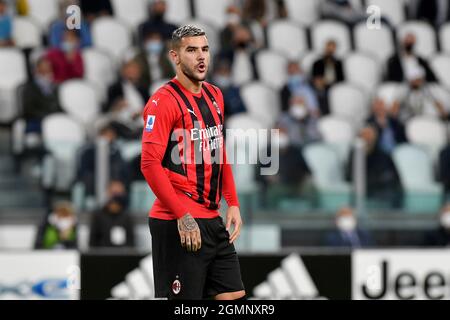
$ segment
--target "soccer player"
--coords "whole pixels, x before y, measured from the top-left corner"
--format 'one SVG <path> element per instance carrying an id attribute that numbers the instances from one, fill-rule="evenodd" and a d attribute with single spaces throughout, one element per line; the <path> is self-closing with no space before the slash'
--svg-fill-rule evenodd
<path id="1" fill-rule="evenodd" d="M 207 36 L 203 30 L 188 24 L 173 31 L 170 57 L 176 68 L 176 77 L 155 92 L 148 102 L 143 113 L 145 125 L 143 132 L 141 170 L 146 180 L 157 198 L 149 214 L 149 224 L 152 237 L 152 251 L 154 272 L 155 292 L 157 298 L 179 299 L 195 299 L 212 298 L 218 300 L 230 300 L 245 299 L 245 292 L 241 277 L 239 261 L 233 243 L 239 236 L 242 224 L 238 200 L 231 168 L 227 162 L 223 135 L 224 105 L 222 93 L 217 87 L 205 81 L 210 61 L 210 55 Z M 225 198 L 228 206 L 225 225 L 218 211 L 221 195 Z"/>

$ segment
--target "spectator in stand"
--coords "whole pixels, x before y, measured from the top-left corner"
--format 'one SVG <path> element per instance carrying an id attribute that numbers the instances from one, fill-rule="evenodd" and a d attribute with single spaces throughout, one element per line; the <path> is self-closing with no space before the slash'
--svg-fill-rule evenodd
<path id="1" fill-rule="evenodd" d="M 390 155 L 381 148 L 382 143 L 375 127 L 369 125 L 361 129 L 359 136 L 364 142 L 364 147 L 367 172 L 366 182 L 367 198 L 387 203 L 391 206 L 397 208 L 401 206 L 402 190 L 399 176 L 395 166 Z M 352 150 L 349 159 L 346 172 L 347 180 L 353 181 L 353 168 L 354 154 L 355 150 Z"/>
<path id="2" fill-rule="evenodd" d="M 230 5 L 227 9 L 226 13 L 227 15 L 227 21 L 225 26 L 220 32 L 220 50 L 224 52 L 230 52 L 232 49 L 232 41 L 234 32 L 236 27 L 242 25 L 242 13 L 240 7 L 234 5 Z"/>
<path id="3" fill-rule="evenodd" d="M 231 68 L 230 63 L 226 60 L 221 60 L 215 64 L 214 75 L 213 73 L 212 82 L 220 88 L 222 92 L 224 98 L 224 102 L 225 114 L 227 116 L 247 111 L 240 93 L 240 88 L 233 84 L 231 74 Z"/>
<path id="4" fill-rule="evenodd" d="M 4 0 L 0 0 L 0 48 L 2 47 L 13 46 L 12 33 L 12 18 L 8 11 L 8 7 L 6 1 Z"/>
<path id="5" fill-rule="evenodd" d="M 325 0 L 320 3 L 320 10 L 322 18 L 327 19 L 334 19 L 342 22 L 352 27 L 359 22 L 366 20 L 366 15 L 362 7 L 358 7 L 354 5 L 352 1 L 346 0 Z"/>
<path id="6" fill-rule="evenodd" d="M 325 245 L 333 247 L 341 247 L 352 248 L 369 247 L 374 245 L 374 242 L 370 234 L 366 231 L 358 227 L 357 220 L 354 213 L 353 209 L 348 207 L 343 207 L 337 211 L 335 221 L 336 226 L 336 230 L 330 232 L 326 235 L 325 240 Z"/>
<path id="7" fill-rule="evenodd" d="M 105 139 L 109 145 L 109 158 L 110 178 L 121 182 L 126 185 L 128 181 L 127 166 L 121 155 L 120 151 L 117 145 L 117 133 L 115 128 L 110 123 L 100 129 L 99 134 L 99 138 Z M 77 169 L 77 181 L 83 182 L 86 189 L 86 195 L 94 195 L 96 183 L 95 177 L 96 169 L 96 143 L 93 142 L 88 144 L 79 151 L 80 156 Z"/>
<path id="8" fill-rule="evenodd" d="M 424 246 L 446 247 L 450 246 L 450 203 L 448 203 L 442 207 L 439 217 L 439 225 L 436 229 L 429 232 L 425 235 Z"/>
<path id="9" fill-rule="evenodd" d="M 140 50 L 135 59 L 140 66 L 142 72 L 140 81 L 140 86 L 143 88 L 149 88 L 152 83 L 164 79 L 170 79 L 175 76 L 174 69 L 167 55 L 167 49 L 160 33 L 150 30 L 144 35 L 143 43 Z"/>
<path id="10" fill-rule="evenodd" d="M 73 30 L 65 30 L 63 36 L 63 40 L 60 48 L 51 49 L 47 54 L 48 59 L 52 65 L 54 76 L 54 80 L 57 85 L 67 80 L 77 78 L 82 78 L 84 73 L 83 59 L 80 50 L 80 40 L 77 31 Z"/>
<path id="11" fill-rule="evenodd" d="M 44 117 L 52 113 L 60 111 L 57 93 L 57 88 L 54 82 L 54 78 L 52 66 L 49 60 L 45 56 L 38 59 L 34 68 L 33 79 L 25 84 L 21 92 L 22 109 L 26 123 L 26 132 L 41 134 L 41 122 Z"/>
<path id="12" fill-rule="evenodd" d="M 45 219 L 44 223 L 40 226 L 35 244 L 36 249 L 77 249 L 77 219 L 70 203 L 66 202 L 61 202 L 56 204 L 53 210 Z"/>
<path id="13" fill-rule="evenodd" d="M 96 1 L 88 0 L 80 0 L 81 11 L 86 19 L 87 19 L 88 23 L 92 23 L 96 18 L 104 16 L 113 16 L 113 9 L 110 0 L 94 0 Z"/>
<path id="14" fill-rule="evenodd" d="M 322 57 L 313 63 L 312 70 L 312 77 L 315 79 L 319 79 L 323 81 L 327 89 L 336 83 L 340 82 L 344 80 L 344 75 L 343 70 L 342 63 L 335 55 L 336 50 L 337 46 L 335 40 L 328 40 L 325 45 L 324 53 Z"/>
<path id="15" fill-rule="evenodd" d="M 165 21 L 164 16 L 166 12 L 167 5 L 165 0 L 151 0 L 151 3 L 149 5 L 149 15 L 147 20 L 139 26 L 140 39 L 144 39 L 146 35 L 150 32 L 156 32 L 160 34 L 164 42 L 171 39 L 172 34 L 178 26 Z"/>
<path id="16" fill-rule="evenodd" d="M 410 74 L 421 67 L 425 73 L 425 79 L 429 82 L 435 82 L 437 81 L 436 77 L 426 60 L 414 53 L 414 47 L 417 39 L 413 33 L 407 33 L 402 41 L 401 48 L 393 56 L 388 59 L 387 66 L 387 73 L 386 80 L 389 81 L 402 82 L 408 79 L 408 74 Z"/>
<path id="17" fill-rule="evenodd" d="M 128 201 L 125 186 L 119 181 L 112 181 L 109 186 L 108 191 L 108 199 L 104 207 L 93 215 L 91 223 L 90 234 L 90 247 L 93 248 L 125 248 L 134 247 L 135 239 L 132 219 L 128 213 L 127 210 Z"/>
<path id="18" fill-rule="evenodd" d="M 441 25 L 450 20 L 450 4 L 448 0 L 416 0 L 414 1 L 409 1 L 409 16 L 410 20 L 423 20 L 439 29 Z"/>
<path id="19" fill-rule="evenodd" d="M 384 101 L 380 98 L 374 98 L 372 105 L 372 113 L 367 120 L 367 124 L 373 127 L 376 131 L 377 139 L 375 147 L 390 155 L 395 147 L 399 144 L 407 142 L 404 125 L 395 117 L 388 112 Z"/>
<path id="20" fill-rule="evenodd" d="M 260 0 L 245 0 L 243 4 L 242 18 L 244 23 L 251 31 L 254 41 L 254 45 L 255 49 L 259 49 L 266 46 L 265 35 L 265 31 L 267 27 L 269 22 L 277 18 L 277 5 L 274 1 Z"/>
<path id="21" fill-rule="evenodd" d="M 291 104 L 290 101 L 292 97 L 297 97 L 302 98 L 304 104 L 311 113 L 315 116 L 319 116 L 320 112 L 319 105 L 316 94 L 314 90 L 309 83 L 299 64 L 295 61 L 289 62 L 287 67 L 288 79 L 286 85 L 285 84 L 281 90 L 280 96 L 282 109 L 284 111 L 288 111 Z"/>
<path id="22" fill-rule="evenodd" d="M 134 59 L 130 59 L 122 65 L 120 77 L 116 83 L 112 84 L 108 90 L 108 98 L 107 103 L 104 107 L 104 111 L 109 113 L 105 116 L 109 121 L 113 121 L 120 137 L 127 139 L 133 139 L 138 138 L 142 134 L 141 130 L 143 126 L 141 114 L 145 105 L 149 98 L 148 87 L 141 86 L 142 72 L 141 65 Z"/>
<path id="23" fill-rule="evenodd" d="M 393 114 L 398 117 L 401 122 L 405 123 L 412 117 L 420 115 L 426 115 L 435 116 L 443 120 L 447 120 L 449 116 L 449 112 L 446 108 L 441 100 L 435 94 L 431 85 L 426 82 L 425 73 L 424 69 L 420 66 L 415 66 L 414 68 L 410 69 L 406 75 L 408 82 L 408 90 L 402 100 L 398 100 L 394 102 L 392 110 Z"/>
<path id="24" fill-rule="evenodd" d="M 53 22 L 50 27 L 49 34 L 49 43 L 51 47 L 56 48 L 63 49 L 63 36 L 66 29 L 67 31 L 66 22 L 67 17 L 66 9 L 71 5 L 79 5 L 79 0 L 65 0 L 60 2 L 59 15 L 59 19 Z M 81 18 L 81 27 L 78 31 L 80 40 L 80 48 L 88 47 L 92 45 L 92 41 L 89 26 L 85 20 Z"/>

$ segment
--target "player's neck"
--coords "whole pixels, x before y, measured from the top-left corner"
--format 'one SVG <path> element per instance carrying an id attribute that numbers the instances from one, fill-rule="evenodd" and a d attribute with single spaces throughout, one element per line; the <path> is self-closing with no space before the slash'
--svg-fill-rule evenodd
<path id="1" fill-rule="evenodd" d="M 176 75 L 176 79 L 180 82 L 182 86 L 190 92 L 194 94 L 198 94 L 201 92 L 202 86 L 202 81 L 194 81 L 185 76 L 183 73 Z"/>

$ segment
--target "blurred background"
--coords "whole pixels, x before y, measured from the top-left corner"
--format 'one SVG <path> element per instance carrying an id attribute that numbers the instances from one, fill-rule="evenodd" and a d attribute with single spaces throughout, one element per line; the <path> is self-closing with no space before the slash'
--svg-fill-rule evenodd
<path id="1" fill-rule="evenodd" d="M 0 298 L 25 299 L 52 298 L 63 299 L 152 298 L 151 241 L 146 218 L 155 198 L 140 172 L 140 157 L 143 107 L 152 93 L 175 75 L 166 51 L 172 31 L 182 24 L 194 24 L 207 31 L 212 61 L 208 80 L 223 89 L 227 129 L 278 129 L 280 133 L 280 168 L 276 175 L 262 176 L 258 163 L 233 166 L 245 226 L 237 245 L 246 289 L 250 297 L 291 299 L 304 298 L 354 299 L 375 298 L 449 298 L 448 293 L 427 293 L 425 285 L 376 296 L 382 284 L 364 289 L 368 267 L 380 272 L 410 270 L 419 284 L 423 277 L 439 288 L 446 284 L 450 263 L 450 253 L 444 248 L 450 244 L 450 3 L 446 0 L 34 0 L 0 0 Z M 427 277 L 432 270 L 443 270 L 438 276 Z M 381 268 L 385 261 L 394 268 Z"/>

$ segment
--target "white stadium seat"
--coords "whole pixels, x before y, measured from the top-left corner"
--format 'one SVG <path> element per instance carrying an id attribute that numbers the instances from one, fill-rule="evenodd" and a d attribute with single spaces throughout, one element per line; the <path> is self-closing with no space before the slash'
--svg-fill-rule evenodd
<path id="1" fill-rule="evenodd" d="M 95 20 L 91 28 L 93 46 L 99 49 L 101 49 L 109 53 L 119 63 L 121 56 L 127 48 L 131 46 L 132 43 L 131 34 L 128 28 L 119 21 L 111 17 L 102 17 Z"/>
<path id="2" fill-rule="evenodd" d="M 283 55 L 277 52 L 270 50 L 263 50 L 257 53 L 256 60 L 256 67 L 259 75 L 259 79 L 273 88 L 278 90 L 281 89 L 287 80 L 287 71 L 288 59 Z"/>
<path id="3" fill-rule="evenodd" d="M 61 108 L 75 119 L 76 119 L 88 127 L 95 121 L 100 112 L 99 96 L 92 85 L 88 82 L 84 80 L 69 80 L 62 84 L 59 89 L 59 99 Z"/>
<path id="4" fill-rule="evenodd" d="M 242 87 L 241 88 L 241 95 L 248 113 L 256 119 L 259 119 L 263 123 L 265 128 L 271 128 L 278 118 L 280 111 L 279 98 L 276 91 L 261 82 L 251 82 Z"/>
<path id="5" fill-rule="evenodd" d="M 24 55 L 19 49 L 11 48 L 0 48 L 0 123 L 9 123 L 16 117 L 18 112 L 16 104 L 16 88 L 27 80 L 26 61 Z"/>
<path id="6" fill-rule="evenodd" d="M 147 18 L 148 14 L 148 0 L 129 0 L 125 1 L 121 0 L 111 0 L 111 5 L 112 5 L 115 17 L 124 22 L 131 28 L 136 30 L 139 25 Z"/>
<path id="7" fill-rule="evenodd" d="M 179 25 L 183 23 L 183 21 L 185 21 L 192 18 L 190 5 L 189 1 L 170 0 L 166 0 L 166 7 L 167 5 L 165 16 L 165 20 L 172 23 Z"/>
<path id="8" fill-rule="evenodd" d="M 320 3 L 320 1 L 314 0 L 304 0 L 300 1 L 296 0 L 284 0 L 284 1 L 289 18 L 294 20 L 300 23 L 305 25 L 309 25 L 315 22 L 319 17 L 319 10 L 318 6 Z"/>
<path id="9" fill-rule="evenodd" d="M 448 54 L 450 54 L 450 22 L 447 22 L 440 27 L 439 32 L 439 39 L 442 51 Z"/>
<path id="10" fill-rule="evenodd" d="M 90 82 L 96 85 L 101 91 L 100 97 L 101 97 L 103 101 L 106 97 L 106 93 L 108 88 L 114 81 L 116 77 L 116 64 L 114 64 L 110 56 L 106 53 L 98 49 L 92 48 L 85 48 L 82 52 L 83 61 L 84 67 L 84 78 Z"/>
<path id="11" fill-rule="evenodd" d="M 412 212 L 433 212 L 439 209 L 441 203 L 443 187 L 434 181 L 433 165 L 432 160 L 428 153 L 418 146 L 407 144 L 403 144 L 394 149 L 392 157 L 400 177 L 401 184 L 404 191 L 404 208 Z"/>
<path id="12" fill-rule="evenodd" d="M 226 20 L 227 16 L 226 14 L 226 10 L 229 5 L 233 4 L 233 0 L 213 0 L 215 1 L 207 0 L 194 0 L 194 6 L 197 18 L 205 21 L 213 25 L 217 28 L 223 28 L 227 22 Z"/>
<path id="13" fill-rule="evenodd" d="M 369 112 L 367 95 L 363 91 L 354 86 L 347 83 L 340 83 L 335 85 L 330 89 L 329 100 L 331 114 L 337 116 L 342 117 L 348 120 L 358 129 L 366 118 Z"/>
<path id="14" fill-rule="evenodd" d="M 351 50 L 351 42 L 350 33 L 346 25 L 340 22 L 332 20 L 321 20 L 314 24 L 311 28 L 311 37 L 313 50 L 319 52 L 323 52 L 325 45 L 328 40 L 335 40 L 337 45 L 336 54 L 341 57 L 343 56 Z"/>
<path id="15" fill-rule="evenodd" d="M 367 55 L 359 53 L 352 53 L 345 58 L 344 63 L 344 72 L 346 81 L 354 84 L 364 88 L 367 92 L 371 92 L 376 87 L 380 80 L 381 76 L 380 67 L 378 61 L 371 57 Z"/>
<path id="16" fill-rule="evenodd" d="M 43 171 L 43 185 L 47 188 L 53 188 L 59 191 L 68 191 L 75 177 L 76 165 L 76 155 L 78 150 L 84 143 L 86 136 L 83 126 L 77 121 L 67 114 L 57 113 L 45 117 L 42 124 L 42 133 L 44 146 L 51 153 L 44 158 Z"/>
<path id="17" fill-rule="evenodd" d="M 388 108 L 390 108 L 394 102 L 398 101 L 402 101 L 407 91 L 407 85 L 402 83 L 394 82 L 384 82 L 379 85 L 376 90 L 376 94 L 375 95 L 383 100 Z"/>
<path id="18" fill-rule="evenodd" d="M 439 81 L 442 85 L 446 86 L 447 89 L 450 89 L 450 54 L 444 54 L 440 55 L 437 55 L 431 58 L 430 63 L 431 67 L 436 75 Z"/>
<path id="19" fill-rule="evenodd" d="M 332 210 L 334 210 L 344 205 L 348 205 L 350 200 L 350 195 L 351 187 L 349 183 L 344 180 L 343 164 L 340 160 L 338 154 L 334 148 L 328 144 L 322 143 L 314 143 L 305 146 L 303 153 L 306 162 L 312 173 L 314 183 L 319 193 L 319 202 L 322 208 Z"/>
<path id="20" fill-rule="evenodd" d="M 402 23 L 405 19 L 405 11 L 404 4 L 402 0 L 366 0 L 366 6 L 368 7 L 372 5 L 379 7 L 381 12 L 381 15 L 387 18 L 394 27 Z"/>
<path id="21" fill-rule="evenodd" d="M 58 16 L 59 4 L 59 0 L 28 0 L 29 16 L 33 18 L 40 24 L 42 29 L 46 30 L 49 26 Z"/>
<path id="22" fill-rule="evenodd" d="M 437 161 L 438 155 L 442 148 L 446 145 L 447 141 L 447 129 L 445 124 L 441 121 L 435 118 L 423 116 L 418 116 L 409 120 L 406 125 L 406 134 L 409 142 L 415 144 L 422 146 L 430 155 L 433 161 Z"/>
<path id="23" fill-rule="evenodd" d="M 425 58 L 431 57 L 437 50 L 436 37 L 435 32 L 432 26 L 425 22 L 421 21 L 408 21 L 397 27 L 397 41 L 401 42 L 406 34 L 413 33 L 416 37 L 416 44 L 414 50 L 415 53 Z"/>
<path id="24" fill-rule="evenodd" d="M 329 115 L 320 118 L 318 122 L 318 128 L 322 138 L 323 138 L 323 141 L 335 147 L 339 155 L 340 159 L 342 163 L 346 163 L 347 161 L 351 145 L 355 137 L 355 130 L 352 124 L 348 120 L 341 118 Z"/>
<path id="25" fill-rule="evenodd" d="M 308 48 L 306 31 L 298 24 L 292 21 L 288 20 L 274 20 L 268 27 L 267 32 L 268 44 L 269 48 L 283 53 L 291 59 L 298 59 L 299 56 L 307 51 Z"/>
<path id="26" fill-rule="evenodd" d="M 42 37 L 41 29 L 39 25 L 32 18 L 22 17 L 15 17 L 13 21 L 13 37 L 14 43 L 16 47 L 25 48 L 32 48 L 37 47 L 41 45 Z"/>
<path id="27" fill-rule="evenodd" d="M 360 52 L 369 53 L 373 55 L 378 58 L 380 62 L 384 62 L 395 52 L 394 41 L 392 33 L 390 29 L 386 26 L 382 25 L 381 29 L 368 29 L 365 22 L 361 22 L 354 27 L 353 32 L 355 44 L 355 49 Z"/>

